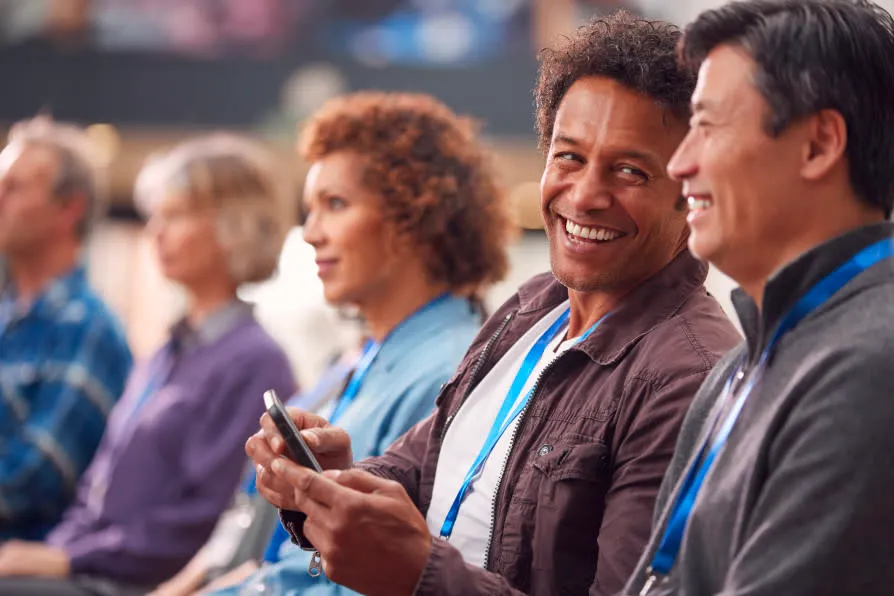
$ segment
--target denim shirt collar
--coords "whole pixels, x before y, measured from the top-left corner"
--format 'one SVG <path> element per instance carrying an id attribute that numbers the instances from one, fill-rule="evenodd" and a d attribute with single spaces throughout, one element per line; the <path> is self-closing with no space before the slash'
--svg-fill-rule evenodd
<path id="1" fill-rule="evenodd" d="M 0 291 L 0 313 L 4 313 L 4 318 L 15 319 L 22 319 L 29 316 L 39 317 L 53 320 L 65 315 L 65 311 L 71 304 L 73 300 L 83 293 L 87 286 L 87 277 L 85 267 L 81 264 L 77 264 L 66 272 L 51 281 L 36 297 L 30 305 L 23 307 L 17 303 L 17 294 L 14 284 L 10 281 Z"/>
<path id="2" fill-rule="evenodd" d="M 466 298 L 453 295 L 449 295 L 421 309 L 402 322 L 386 339 L 377 358 L 386 371 L 390 369 L 399 362 L 402 356 L 425 336 L 438 333 L 443 329 L 453 326 L 466 323 L 472 316 L 478 316 L 471 302 Z"/>
<path id="3" fill-rule="evenodd" d="M 171 338 L 173 342 L 183 349 L 189 350 L 203 346 L 211 345 L 237 326 L 240 322 L 253 316 L 253 309 L 251 305 L 238 299 L 233 299 L 208 315 L 197 328 L 192 327 L 184 316 L 171 328 Z"/>

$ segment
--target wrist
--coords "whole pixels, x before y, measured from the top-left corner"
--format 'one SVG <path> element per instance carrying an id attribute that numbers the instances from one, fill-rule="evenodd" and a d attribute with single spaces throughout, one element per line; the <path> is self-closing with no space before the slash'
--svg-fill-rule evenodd
<path id="1" fill-rule="evenodd" d="M 422 582 L 424 576 L 429 563 L 430 558 L 433 547 L 433 537 L 429 536 L 429 539 L 427 543 L 427 547 L 424 552 L 425 554 L 421 567 L 419 567 L 417 575 L 412 587 L 411 595 L 416 595 Z"/>
<path id="2" fill-rule="evenodd" d="M 61 548 L 54 548 L 50 547 L 55 561 L 53 566 L 61 577 L 66 577 L 72 574 L 72 561 L 67 551 L 66 551 Z"/>

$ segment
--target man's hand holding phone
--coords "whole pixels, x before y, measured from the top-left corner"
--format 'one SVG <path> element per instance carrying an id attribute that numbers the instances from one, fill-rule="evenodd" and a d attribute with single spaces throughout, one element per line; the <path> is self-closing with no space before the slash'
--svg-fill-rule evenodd
<path id="1" fill-rule="evenodd" d="M 261 429 L 246 442 L 246 452 L 255 465 L 257 472 L 257 487 L 260 494 L 274 505 L 283 509 L 296 510 L 299 496 L 294 485 L 286 481 L 272 470 L 271 464 L 288 453 L 286 442 L 269 413 L 265 413 L 260 420 Z M 295 408 L 286 408 L 285 411 L 311 451 L 322 469 L 349 469 L 353 462 L 350 438 L 343 429 L 330 425 L 326 419 L 311 413 Z M 287 466 L 300 465 L 292 461 L 282 461 Z"/>
<path id="2" fill-rule="evenodd" d="M 275 395 L 265 395 L 268 411 L 261 419 L 261 430 L 247 441 L 246 451 L 257 467 L 257 490 L 267 500 L 281 509 L 303 512 L 306 516 L 303 527 L 304 536 L 322 556 L 322 569 L 331 580 L 362 593 L 374 595 L 412 594 L 427 563 L 432 540 L 425 520 L 402 485 L 359 470 L 338 471 L 352 467 L 351 439 L 344 430 L 330 425 L 324 418 L 296 409 L 285 410 Z"/>

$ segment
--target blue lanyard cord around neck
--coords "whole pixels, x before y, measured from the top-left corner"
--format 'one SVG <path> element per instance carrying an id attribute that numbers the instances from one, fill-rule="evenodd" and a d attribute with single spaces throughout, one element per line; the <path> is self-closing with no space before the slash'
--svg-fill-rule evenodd
<path id="1" fill-rule="evenodd" d="M 356 397 L 364 379 L 384 342 L 376 342 L 372 340 L 367 340 L 364 345 L 362 353 L 352 374 L 347 385 L 339 398 L 333 411 L 329 418 L 330 424 L 335 424 L 338 418 L 340 418 Z"/>
<path id="2" fill-rule="evenodd" d="M 474 483 L 480 475 L 488 458 L 504 433 L 527 405 L 533 394 L 534 386 L 530 389 L 523 399 L 518 399 L 538 363 L 549 345 L 566 325 L 570 316 L 570 309 L 566 309 L 556 320 L 539 338 L 527 353 L 515 377 L 478 455 L 468 471 L 450 508 L 440 531 L 440 538 L 449 539 L 453 531 L 462 503 L 471 491 Z M 585 333 L 575 340 L 574 345 L 586 339 L 606 317 L 602 318 L 592 326 Z"/>
<path id="3" fill-rule="evenodd" d="M 174 370 L 178 353 L 178 349 L 170 339 L 149 363 L 144 382 L 129 411 L 124 415 L 116 432 L 119 441 L 128 441 L 132 438 L 134 429 L 139 425 L 141 411 L 169 381 Z M 101 460 L 92 477 L 91 492 L 94 488 L 102 486 L 107 482 L 114 464 L 114 459 Z"/>
<path id="4" fill-rule="evenodd" d="M 894 239 L 887 238 L 864 249 L 817 283 L 786 313 L 772 335 L 756 366 L 739 392 L 727 416 L 712 440 L 710 432 L 699 450 L 698 455 L 687 474 L 671 513 L 659 546 L 652 560 L 648 573 L 652 576 L 650 583 L 657 576 L 665 576 L 671 571 L 679 552 L 686 527 L 700 489 L 711 466 L 726 442 L 745 403 L 764 371 L 773 349 L 781 337 L 792 329 L 856 276 L 878 262 L 894 256 Z M 733 394 L 733 379 L 743 375 L 740 367 L 728 380 L 718 406 L 718 413 L 711 427 L 716 429 L 723 403 Z"/>
<path id="5" fill-rule="evenodd" d="M 329 423 L 334 424 L 341 417 L 357 396 L 364 380 L 371 368 L 382 347 L 393 334 L 410 319 L 422 314 L 450 298 L 452 294 L 444 293 L 431 300 L 405 319 L 397 326 L 379 343 L 369 339 L 364 345 L 362 354 L 353 373 L 350 378 L 332 413 L 329 418 Z"/>
<path id="6" fill-rule="evenodd" d="M 138 422 L 138 415 L 151 398 L 169 381 L 174 368 L 178 352 L 172 339 L 160 350 L 156 360 L 151 364 L 143 386 L 125 420 L 124 424 L 127 428 Z"/>

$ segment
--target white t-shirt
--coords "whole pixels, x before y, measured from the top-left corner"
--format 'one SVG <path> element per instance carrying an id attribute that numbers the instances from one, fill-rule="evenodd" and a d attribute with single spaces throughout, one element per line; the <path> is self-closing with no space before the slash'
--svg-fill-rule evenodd
<path id="1" fill-rule="evenodd" d="M 481 450 L 513 381 L 530 349 L 568 307 L 567 301 L 541 319 L 516 342 L 472 391 L 449 427 L 441 447 L 434 483 L 432 500 L 427 515 L 427 523 L 432 536 L 439 536 L 441 528 L 466 475 Z M 461 507 L 449 542 L 460 551 L 467 564 L 483 567 L 491 529 L 493 500 L 510 452 L 510 444 L 519 420 L 517 416 L 499 439 Z M 533 370 L 517 399 L 521 400 L 526 396 L 544 368 L 560 354 L 576 343 L 576 339 L 564 340 L 564 330 L 560 330 L 546 348 Z"/>

